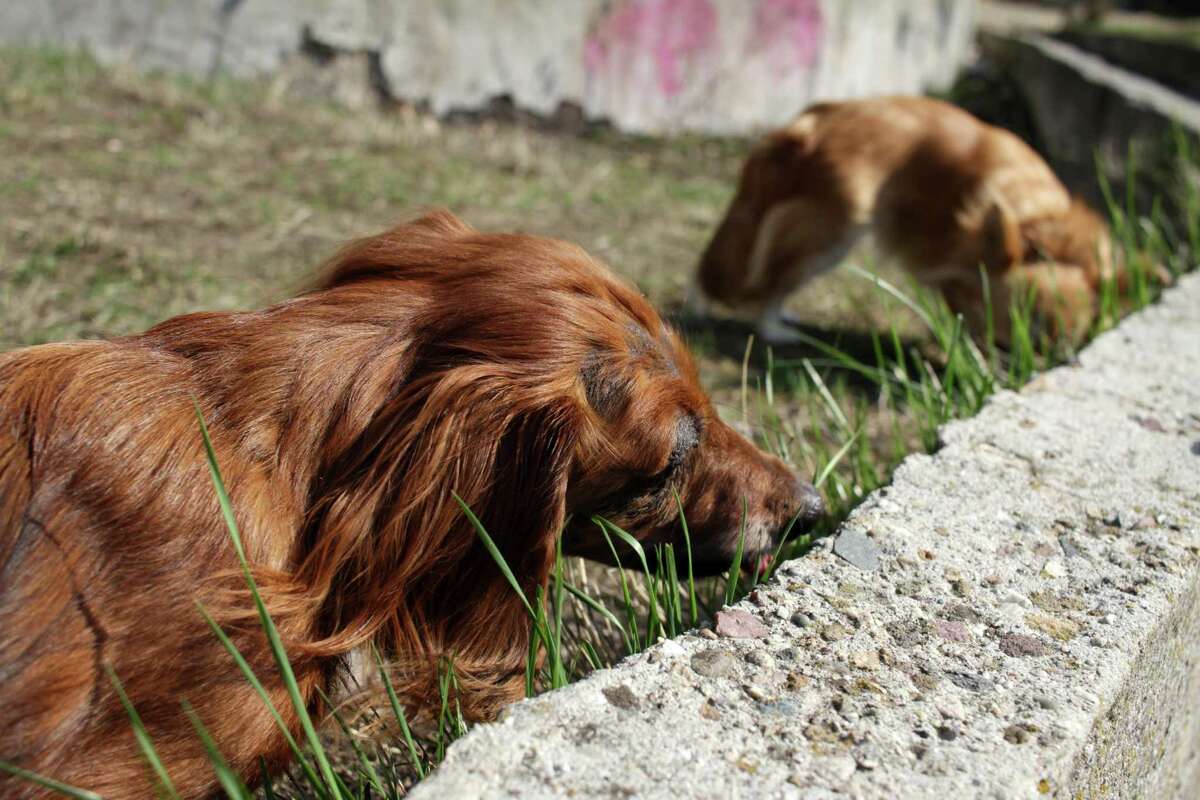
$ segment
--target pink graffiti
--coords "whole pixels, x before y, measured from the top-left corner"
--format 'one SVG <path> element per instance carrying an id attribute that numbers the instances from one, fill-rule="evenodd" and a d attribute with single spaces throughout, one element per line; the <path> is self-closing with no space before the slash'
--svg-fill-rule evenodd
<path id="1" fill-rule="evenodd" d="M 710 0 L 624 0 L 597 23 L 585 44 L 584 63 L 589 72 L 627 68 L 630 61 L 643 53 L 653 58 L 659 90 L 669 98 L 683 90 L 685 66 L 689 60 L 713 46 L 717 30 L 717 14 Z"/>
<path id="2" fill-rule="evenodd" d="M 759 0 L 754 13 L 750 46 L 753 51 L 767 53 L 777 71 L 782 72 L 793 67 L 810 68 L 816 63 L 821 47 L 824 31 L 824 23 L 819 0 Z"/>

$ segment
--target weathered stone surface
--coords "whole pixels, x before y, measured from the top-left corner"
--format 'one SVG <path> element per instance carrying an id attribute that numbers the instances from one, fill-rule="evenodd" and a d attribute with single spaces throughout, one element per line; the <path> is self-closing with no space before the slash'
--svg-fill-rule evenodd
<path id="1" fill-rule="evenodd" d="M 1081 353 L 1079 366 L 1050 370 L 1017 394 L 1001 393 L 974 419 L 948 425 L 938 454 L 907 458 L 887 491 L 874 494 L 846 525 L 872 531 L 881 553 L 880 568 L 867 574 L 833 555 L 828 540 L 807 557 L 782 566 L 783 580 L 760 589 L 757 603 L 745 602 L 769 629 L 766 638 L 747 640 L 680 638 L 670 656 L 641 655 L 562 690 L 518 704 L 502 722 L 480 726 L 451 748 L 443 766 L 412 793 L 415 800 L 448 797 L 704 798 L 1195 797 L 1200 791 L 1200 541 L 1200 460 L 1192 450 L 1200 429 L 1200 275 L 1185 278 L 1160 304 L 1125 321 Z M 622 686 L 655 703 L 633 712 L 613 704 L 606 690 Z M 1064 563 L 1062 574 L 1046 575 L 1042 566 L 1052 557 Z M 769 652 L 777 668 L 764 668 L 748 655 Z M 1159 419 L 1162 432 L 1138 424 L 1130 415 Z M 974 588 L 968 600 L 953 591 L 958 580 Z M 1070 535 L 1076 553 L 1062 556 L 1062 535 Z M 801 611 L 813 620 L 799 627 L 789 620 Z M 584 740 L 574 734 L 587 724 L 595 734 Z"/>
<path id="2" fill-rule="evenodd" d="M 242 76 L 282 72 L 355 103 L 376 87 L 402 100 L 426 103 L 437 113 L 482 109 L 501 97 L 523 110 L 549 116 L 573 107 L 589 118 L 610 120 L 621 129 L 643 132 L 679 131 L 746 132 L 782 123 L 815 99 L 916 91 L 949 83 L 969 53 L 975 0 L 517 0 L 58 0 L 0 3 L 0 42 L 86 45 L 102 59 L 203 75 L 226 70 Z"/>

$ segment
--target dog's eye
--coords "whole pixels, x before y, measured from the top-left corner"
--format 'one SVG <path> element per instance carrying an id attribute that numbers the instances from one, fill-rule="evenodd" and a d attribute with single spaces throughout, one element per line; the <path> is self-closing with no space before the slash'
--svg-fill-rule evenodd
<path id="1" fill-rule="evenodd" d="M 693 449 L 697 446 L 700 436 L 700 428 L 698 420 L 694 416 L 686 415 L 680 421 L 677 427 L 675 443 L 664 469 L 660 472 L 658 476 L 668 477 L 684 462 Z"/>
<path id="2" fill-rule="evenodd" d="M 625 484 L 605 497 L 596 504 L 596 511 L 602 516 L 611 515 L 647 513 L 664 501 L 666 491 L 679 467 L 686 463 L 689 456 L 699 443 L 701 434 L 700 421 L 689 415 L 682 418 L 677 426 L 674 444 L 665 465 L 657 472 L 652 474 L 637 474 L 628 477 Z"/>

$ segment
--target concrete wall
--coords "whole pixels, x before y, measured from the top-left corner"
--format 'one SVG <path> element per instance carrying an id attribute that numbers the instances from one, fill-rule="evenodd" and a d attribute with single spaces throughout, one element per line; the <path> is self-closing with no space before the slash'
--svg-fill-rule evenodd
<path id="1" fill-rule="evenodd" d="M 915 91 L 949 82 L 969 52 L 975 0 L 47 0 L 0 4 L 0 41 L 23 44 L 39 42 L 88 47 L 104 60 L 202 74 L 225 71 L 244 76 L 291 70 L 309 56 L 326 65 L 344 55 L 353 66 L 335 71 L 335 84 L 357 81 L 361 86 L 335 86 L 335 94 L 354 96 L 377 87 L 403 100 L 427 102 L 435 112 L 478 109 L 501 95 L 535 114 L 554 114 L 562 105 L 577 106 L 589 118 L 610 120 L 624 130 L 645 132 L 699 131 L 737 134 L 781 123 L 814 99 Z"/>

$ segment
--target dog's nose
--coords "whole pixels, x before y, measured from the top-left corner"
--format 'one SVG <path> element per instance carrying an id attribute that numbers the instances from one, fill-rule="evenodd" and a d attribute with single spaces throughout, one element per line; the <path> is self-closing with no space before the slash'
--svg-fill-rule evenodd
<path id="1" fill-rule="evenodd" d="M 790 538 L 800 535 L 809 531 L 825 516 L 826 510 L 822 497 L 812 485 L 798 475 L 795 475 L 795 491 L 796 505 L 793 511 L 796 520 L 791 530 Z"/>

